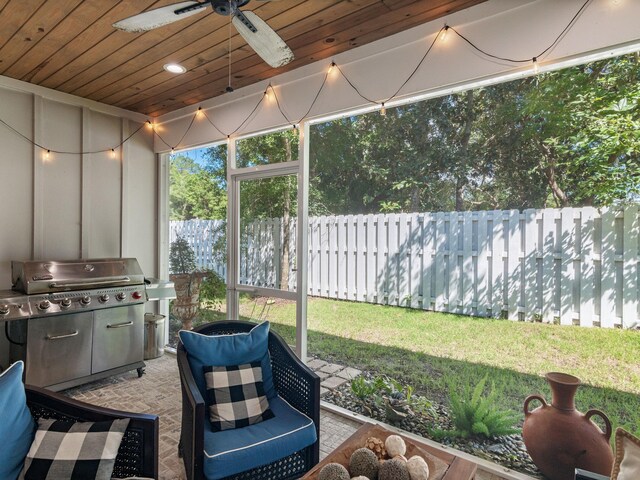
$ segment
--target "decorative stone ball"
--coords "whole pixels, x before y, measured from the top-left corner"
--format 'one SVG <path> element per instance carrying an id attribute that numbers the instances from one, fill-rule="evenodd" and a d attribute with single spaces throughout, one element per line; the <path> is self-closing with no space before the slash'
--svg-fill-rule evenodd
<path id="1" fill-rule="evenodd" d="M 368 477 L 361 475 L 359 476 L 350 478 L 352 479 L 350 480 L 369 480 Z"/>
<path id="2" fill-rule="evenodd" d="M 405 462 L 394 458 L 395 459 L 388 460 L 382 463 L 379 468 L 378 476 L 378 480 L 411 480 L 407 467 Z"/>
<path id="3" fill-rule="evenodd" d="M 374 452 L 378 459 L 384 459 L 387 453 L 386 451 L 384 442 L 380 439 L 376 437 L 368 437 L 365 443 L 365 447 Z"/>
<path id="4" fill-rule="evenodd" d="M 371 480 L 376 480 L 378 476 L 378 470 L 379 466 L 378 462 L 378 458 L 375 453 L 367 448 L 359 448 L 353 452 L 350 458 L 349 468 L 351 475 L 358 476 L 363 476 Z"/>
<path id="5" fill-rule="evenodd" d="M 406 445 L 404 441 L 400 436 L 396 435 L 390 435 L 385 442 L 385 446 L 387 453 L 391 458 L 395 457 L 399 455 L 404 455 L 406 452 Z"/>
<path id="6" fill-rule="evenodd" d="M 412 457 L 408 460 L 406 465 L 410 475 L 410 480 L 428 480 L 429 476 L 429 468 L 427 462 L 421 457 L 416 455 Z"/>
<path id="7" fill-rule="evenodd" d="M 323 467 L 320 471 L 318 476 L 318 480 L 350 480 L 350 475 L 346 468 L 342 465 L 337 463 L 329 463 Z"/>

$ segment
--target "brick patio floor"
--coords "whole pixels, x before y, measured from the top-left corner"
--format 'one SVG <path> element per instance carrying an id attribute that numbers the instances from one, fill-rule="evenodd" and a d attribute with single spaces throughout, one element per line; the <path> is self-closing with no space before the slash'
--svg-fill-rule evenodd
<path id="1" fill-rule="evenodd" d="M 184 480 L 185 476 L 182 461 L 177 454 L 181 417 L 181 405 L 180 384 L 175 355 L 166 354 L 162 357 L 147 361 L 146 375 L 139 379 L 135 371 L 123 374 L 64 391 L 64 394 L 91 404 L 140 413 L 152 413 L 160 416 L 159 458 L 160 468 L 160 480 Z M 362 423 L 322 409 L 320 424 L 320 457 L 324 458 L 359 428 Z M 311 361 L 310 366 L 317 371 L 322 371 L 323 366 L 328 375 L 325 379 L 336 379 L 329 382 L 332 386 L 338 379 L 350 378 L 361 372 L 341 366 L 329 365 L 320 361 Z M 500 477 L 480 471 L 475 480 L 500 480 Z M 324 382 L 325 388 L 332 388 Z"/>
<path id="2" fill-rule="evenodd" d="M 182 460 L 177 456 L 181 417 L 181 403 L 180 386 L 176 358 L 170 354 L 166 354 L 162 357 L 147 361 L 146 375 L 139 379 L 134 371 L 64 391 L 63 393 L 76 399 L 96 405 L 134 412 L 158 414 L 160 418 L 160 444 L 159 448 L 160 480 L 184 480 L 185 476 Z M 320 454 L 322 459 L 358 429 L 361 423 L 321 410 L 321 437 Z"/>

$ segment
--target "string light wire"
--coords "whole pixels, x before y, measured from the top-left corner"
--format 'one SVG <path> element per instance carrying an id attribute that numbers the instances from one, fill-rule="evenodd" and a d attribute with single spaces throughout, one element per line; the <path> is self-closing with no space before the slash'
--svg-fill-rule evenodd
<path id="1" fill-rule="evenodd" d="M 50 149 L 31 139 L 0 118 L 0 123 L 33 145 L 41 149 L 48 154 L 52 153 L 77 155 L 113 152 L 137 134 L 145 125 L 150 126 L 155 136 L 171 150 L 177 149 L 192 128 L 196 119 L 201 113 L 215 130 L 229 139 L 247 125 L 264 101 L 270 88 L 275 99 L 276 105 L 283 118 L 296 129 L 295 125 L 300 123 L 310 114 L 317 102 L 327 82 L 329 76 L 335 68 L 356 93 L 360 97 L 369 103 L 380 106 L 382 114 L 386 113 L 385 104 L 394 99 L 417 73 L 431 52 L 437 41 L 441 36 L 449 31 L 453 32 L 471 47 L 488 58 L 517 64 L 528 63 L 532 62 L 536 71 L 540 57 L 544 55 L 554 48 L 574 25 L 593 0 L 586 0 L 567 24 L 549 46 L 542 50 L 538 55 L 524 59 L 516 59 L 493 54 L 481 48 L 453 27 L 446 24 L 438 31 L 425 53 L 411 73 L 395 92 L 384 101 L 376 101 L 364 95 L 357 86 L 344 72 L 340 66 L 333 61 L 324 76 L 323 80 L 308 109 L 298 122 L 294 122 L 287 116 L 271 83 L 266 88 L 256 104 L 244 120 L 231 133 L 226 133 L 218 127 L 201 107 L 194 113 L 188 126 L 179 141 L 173 145 L 167 142 L 159 133 L 150 120 L 144 123 L 117 145 L 99 150 L 78 152 Z M 229 88 L 231 81 L 231 50 L 229 50 Z"/>

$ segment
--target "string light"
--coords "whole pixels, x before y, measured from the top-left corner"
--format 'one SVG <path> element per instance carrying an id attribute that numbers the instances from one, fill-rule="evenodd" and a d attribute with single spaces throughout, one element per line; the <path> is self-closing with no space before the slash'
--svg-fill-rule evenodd
<path id="1" fill-rule="evenodd" d="M 554 47 L 573 26 L 582 13 L 588 6 L 591 0 L 585 0 L 570 21 L 550 45 L 534 57 L 527 59 L 517 59 L 497 56 L 480 48 L 454 28 L 446 24 L 434 39 L 422 58 L 409 76 L 392 95 L 383 102 L 379 102 L 381 115 L 386 116 L 385 103 L 395 98 L 409 81 L 413 78 L 431 51 L 437 40 L 444 41 L 449 31 L 453 32 L 475 50 L 490 58 L 518 64 L 532 63 L 534 73 L 538 74 L 539 68 L 538 59 Z M 229 135 L 218 128 L 200 106 L 193 116 L 189 125 L 177 145 L 180 145 L 191 129 L 196 118 L 204 116 L 213 127 L 222 135 L 226 135 L 228 144 L 231 140 L 231 136 L 239 131 L 248 124 L 264 100 L 277 102 L 278 109 L 287 122 L 291 123 L 294 130 L 299 130 L 295 123 L 290 121 L 281 106 L 273 87 L 270 83 L 250 113 Z M 363 95 L 357 87 L 334 61 L 332 61 L 325 75 L 322 83 L 309 108 L 299 121 L 304 120 L 309 115 L 317 101 L 324 87 L 329 76 L 340 73 L 344 79 L 363 100 L 373 104 L 379 103 Z M 172 147 L 161 137 L 158 126 L 149 119 L 119 144 L 116 148 L 121 146 L 136 134 L 146 125 L 167 147 L 171 147 L 171 154 L 174 155 L 176 147 Z M 0 118 L 0 123 L 35 146 L 43 149 L 43 160 L 48 160 L 51 155 L 51 150 L 47 149 L 20 132 Z M 116 157 L 115 148 L 87 152 L 53 151 L 57 153 L 79 155 L 106 152 L 111 151 L 112 158 Z M 624 3 L 624 0 L 611 0 L 612 4 L 617 5 Z"/>
<path id="2" fill-rule="evenodd" d="M 298 134 L 298 127 L 294 124 L 293 123 L 292 128 L 294 134 Z"/>
<path id="3" fill-rule="evenodd" d="M 269 103 L 272 103 L 274 100 L 274 94 L 272 91 L 272 87 L 269 85 L 265 91 L 264 94 L 264 96 Z"/>
<path id="4" fill-rule="evenodd" d="M 440 40 L 441 42 L 445 42 L 447 38 L 448 31 L 450 27 L 449 26 L 445 24 L 445 25 L 441 31 L 440 36 Z"/>

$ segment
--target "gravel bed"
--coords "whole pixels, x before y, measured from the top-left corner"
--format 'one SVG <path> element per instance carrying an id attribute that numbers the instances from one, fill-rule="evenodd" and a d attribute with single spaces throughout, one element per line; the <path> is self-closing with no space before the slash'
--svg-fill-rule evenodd
<path id="1" fill-rule="evenodd" d="M 429 432 L 435 429 L 452 430 L 452 423 L 446 408 L 442 403 L 433 402 L 433 410 L 436 416 L 429 416 L 418 413 L 410 414 L 405 418 L 396 422 L 390 422 L 386 415 L 384 407 L 371 404 L 364 405 L 351 391 L 350 384 L 348 383 L 334 390 L 328 392 L 321 398 L 332 404 L 386 423 L 392 423 L 399 428 L 426 438 L 431 438 Z M 509 468 L 535 477 L 542 478 L 541 474 L 532 461 L 526 450 L 520 434 L 499 437 L 483 438 L 446 438 L 437 440 L 440 444 L 446 445 Z"/>

